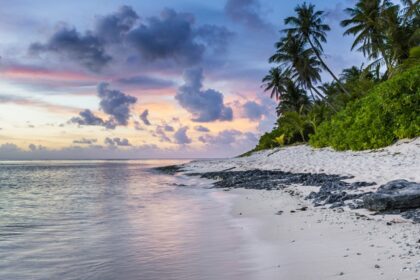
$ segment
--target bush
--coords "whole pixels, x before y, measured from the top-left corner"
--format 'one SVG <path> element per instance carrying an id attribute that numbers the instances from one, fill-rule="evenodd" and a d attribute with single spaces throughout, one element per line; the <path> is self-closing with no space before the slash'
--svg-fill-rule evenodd
<path id="1" fill-rule="evenodd" d="M 274 148 L 283 145 L 276 139 L 280 138 L 279 140 L 283 139 L 284 141 L 284 136 L 281 131 L 277 128 L 276 128 L 269 132 L 268 132 L 264 134 L 260 137 L 259 142 L 253 151 L 257 151 L 261 150 Z"/>
<path id="2" fill-rule="evenodd" d="M 355 101 L 348 103 L 345 108 L 329 120 L 321 124 L 318 128 L 315 134 L 310 136 L 310 144 L 315 147 L 320 147 L 331 146 L 338 150 L 359 150 L 379 148 L 392 144 L 395 140 L 403 138 L 412 138 L 420 135 L 420 65 L 398 74 L 393 77 L 393 78 L 378 85 L 368 94 L 364 97 Z"/>
<path id="3" fill-rule="evenodd" d="M 255 151 L 266 149 L 269 149 L 281 146 L 288 145 L 299 142 L 306 142 L 310 133 L 313 133 L 313 126 L 307 115 L 305 115 L 301 112 L 290 111 L 285 113 L 277 120 L 278 127 L 274 129 L 270 132 L 263 135 L 261 137 L 258 144 L 254 150 Z"/>

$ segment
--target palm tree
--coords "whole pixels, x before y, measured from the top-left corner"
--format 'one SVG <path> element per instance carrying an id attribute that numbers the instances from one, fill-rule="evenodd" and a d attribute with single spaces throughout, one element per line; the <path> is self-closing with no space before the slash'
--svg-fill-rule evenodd
<path id="1" fill-rule="evenodd" d="M 289 80 L 290 80 L 288 70 L 282 71 L 279 67 L 275 67 L 270 69 L 269 74 L 268 74 L 262 79 L 264 90 L 265 91 L 270 91 L 271 93 L 270 98 L 276 97 L 276 100 L 280 100 L 283 95 L 287 92 L 286 85 Z"/>
<path id="2" fill-rule="evenodd" d="M 309 106 L 311 104 L 309 99 L 304 90 L 298 86 L 291 80 L 289 80 L 286 85 L 286 94 L 284 94 L 282 99 L 279 103 L 276 109 L 277 111 L 277 115 L 280 116 L 286 112 L 293 111 L 299 111 L 302 107 L 305 111 Z"/>
<path id="3" fill-rule="evenodd" d="M 324 11 L 315 11 L 315 7 L 313 4 L 309 4 L 304 3 L 303 5 L 299 5 L 294 9 L 298 16 L 287 17 L 284 21 L 286 25 L 290 25 L 293 26 L 282 31 L 302 39 L 304 43 L 309 43 L 314 53 L 320 62 L 323 68 L 329 72 L 329 73 L 338 84 L 341 90 L 345 93 L 349 95 L 347 91 L 340 82 L 339 80 L 326 64 L 322 58 L 321 55 L 323 51 L 322 44 L 326 42 L 326 32 L 330 30 L 330 27 L 326 24 L 323 23 L 323 19 Z"/>
<path id="4" fill-rule="evenodd" d="M 337 88 L 337 84 L 334 82 L 329 82 L 331 83 L 326 82 L 324 84 L 323 82 L 320 86 L 316 87 L 327 97 L 332 96 L 336 94 L 338 89 Z"/>
<path id="5" fill-rule="evenodd" d="M 316 89 L 317 88 L 313 85 L 321 80 L 320 74 L 321 70 L 319 61 L 315 56 L 313 49 L 309 48 L 310 49 L 305 48 L 305 42 L 300 38 L 289 33 L 288 32 L 287 37 L 283 38 L 278 42 L 276 44 L 277 49 L 275 54 L 268 60 L 271 62 L 275 62 L 279 63 L 286 68 L 289 73 L 291 78 L 298 83 L 299 86 L 309 91 L 312 96 L 312 100 L 316 100 L 313 94 L 314 91 L 320 99 L 324 99 L 324 96 Z M 330 106 L 334 109 L 332 105 L 326 101 Z"/>
<path id="6" fill-rule="evenodd" d="M 383 31 L 387 28 L 384 16 L 387 10 L 395 6 L 388 0 L 359 0 L 359 1 L 354 8 L 349 8 L 345 9 L 345 12 L 350 15 L 350 18 L 342 21 L 341 25 L 348 28 L 344 33 L 344 35 L 355 35 L 356 37 L 351 48 L 352 50 L 357 46 L 359 46 L 357 50 L 360 51 L 370 59 L 376 59 L 381 55 L 385 63 L 387 70 L 390 69 L 391 65 L 388 54 L 386 51 L 386 33 Z"/>
<path id="7" fill-rule="evenodd" d="M 286 112 L 279 121 L 279 125 L 285 128 L 286 131 L 289 131 L 290 134 L 299 134 L 301 138 L 302 141 L 306 142 L 305 133 L 305 131 L 308 125 L 307 119 L 305 115 L 303 114 L 302 110 L 300 110 L 296 111 Z"/>
<path id="8" fill-rule="evenodd" d="M 359 68 L 355 66 L 352 66 L 352 67 L 344 69 L 342 71 L 341 75 L 340 75 L 342 80 L 347 82 L 351 81 L 355 81 L 359 79 L 362 75 L 363 71 L 362 68 Z"/>
<path id="9" fill-rule="evenodd" d="M 420 0 L 402 0 L 400 1 L 404 4 L 403 13 L 404 21 L 405 23 L 411 19 L 415 18 L 419 19 L 420 17 Z"/>

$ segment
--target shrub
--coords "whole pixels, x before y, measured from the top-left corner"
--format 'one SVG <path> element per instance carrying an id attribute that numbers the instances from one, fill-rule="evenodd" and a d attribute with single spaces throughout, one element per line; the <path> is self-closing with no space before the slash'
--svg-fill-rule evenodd
<path id="1" fill-rule="evenodd" d="M 384 147 L 391 144 L 398 139 L 415 137 L 420 135 L 420 66 L 416 66 L 402 73 L 396 74 L 393 78 L 378 85 L 368 94 L 364 97 L 355 101 L 348 103 L 344 109 L 330 119 L 319 126 L 315 134 L 310 136 L 310 144 L 315 147 L 320 147 L 331 146 L 338 150 L 360 150 Z"/>
<path id="2" fill-rule="evenodd" d="M 280 143 L 276 139 L 279 137 L 283 137 L 281 133 L 277 127 L 270 132 L 268 132 L 264 134 L 260 137 L 259 142 L 253 151 L 257 151 L 261 150 L 274 148 L 280 146 Z"/>

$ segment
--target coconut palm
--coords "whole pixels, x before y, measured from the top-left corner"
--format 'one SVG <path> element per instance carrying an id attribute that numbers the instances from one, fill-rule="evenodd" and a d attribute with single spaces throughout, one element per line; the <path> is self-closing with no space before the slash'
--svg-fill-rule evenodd
<path id="1" fill-rule="evenodd" d="M 273 98 L 275 97 L 276 100 L 280 100 L 283 94 L 284 95 L 287 91 L 287 89 L 286 89 L 288 81 L 290 80 L 289 73 L 287 70 L 282 71 L 279 67 L 275 67 L 270 69 L 269 74 L 268 74 L 262 79 L 264 91 L 270 91 L 270 97 Z"/>
<path id="2" fill-rule="evenodd" d="M 337 85 L 335 82 L 329 82 L 331 83 L 326 82 L 316 87 L 327 97 L 335 95 L 338 92 Z"/>
<path id="3" fill-rule="evenodd" d="M 404 22 L 406 22 L 410 20 L 410 19 L 417 18 L 417 21 L 420 17 L 420 0 L 401 0 L 401 1 L 404 5 L 403 12 Z"/>
<path id="4" fill-rule="evenodd" d="M 313 52 L 316 56 L 324 69 L 328 71 L 329 73 L 338 84 L 340 88 L 344 93 L 349 94 L 332 71 L 325 63 L 321 56 L 323 52 L 322 43 L 326 43 L 326 32 L 331 29 L 328 25 L 323 23 L 324 11 L 315 11 L 315 5 L 303 3 L 302 5 L 298 5 L 295 9 L 297 16 L 287 17 L 284 22 L 291 27 L 284 29 L 283 32 L 285 32 L 301 39 L 305 43 L 309 43 Z"/>
<path id="5" fill-rule="evenodd" d="M 381 55 L 388 70 L 391 68 L 391 64 L 389 56 L 386 50 L 386 33 L 383 31 L 388 28 L 385 18 L 386 11 L 389 9 L 393 9 L 394 5 L 388 0 L 359 0 L 359 1 L 354 8 L 349 8 L 344 10 L 351 17 L 342 21 L 341 25 L 348 28 L 344 33 L 344 35 L 354 35 L 356 37 L 351 48 L 352 50 L 358 46 L 357 50 L 360 51 L 370 59 L 376 59 Z"/>
<path id="6" fill-rule="evenodd" d="M 296 111 L 286 112 L 279 121 L 279 125 L 289 132 L 289 137 L 295 134 L 298 134 L 303 142 L 306 142 L 305 131 L 307 129 L 308 125 L 307 119 L 305 115 L 303 114 L 302 110 L 298 110 L 300 111 Z"/>
<path id="7" fill-rule="evenodd" d="M 278 42 L 276 44 L 277 49 L 275 54 L 268 60 L 271 62 L 276 62 L 281 64 L 290 73 L 290 77 L 300 86 L 304 89 L 308 90 L 311 95 L 313 100 L 315 100 L 313 93 L 314 91 L 320 99 L 324 99 L 324 97 L 317 89 L 314 85 L 321 80 L 320 74 L 321 70 L 321 64 L 315 55 L 313 49 L 307 48 L 305 42 L 300 38 L 289 33 L 288 32 L 287 37 L 283 38 Z M 326 101 L 333 109 L 333 106 Z"/>
<path id="8" fill-rule="evenodd" d="M 311 103 L 309 99 L 304 90 L 298 86 L 291 80 L 289 80 L 286 85 L 286 94 L 284 94 L 276 109 L 279 116 L 289 111 L 299 111 L 303 107 L 305 112 Z"/>
<path id="9" fill-rule="evenodd" d="M 344 69 L 343 69 L 341 74 L 340 75 L 341 79 L 346 82 L 359 80 L 363 73 L 363 69 L 355 66 L 352 66 L 352 67 Z"/>

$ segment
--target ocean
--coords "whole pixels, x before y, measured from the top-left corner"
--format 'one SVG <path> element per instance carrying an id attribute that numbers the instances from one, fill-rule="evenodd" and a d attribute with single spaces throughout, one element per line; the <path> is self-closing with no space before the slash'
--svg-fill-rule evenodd
<path id="1" fill-rule="evenodd" d="M 168 165 L 183 162 L 170 160 L 114 160 L 106 161 L 0 161 L 0 279 L 10 280 L 19 279 L 99 279 L 139 279 L 143 280 L 168 279 L 178 280 L 199 279 L 257 279 L 258 266 L 252 247 L 240 223 L 232 217 L 229 206 L 233 195 L 219 190 L 210 189 L 210 183 L 201 179 L 183 176 L 170 176 L 153 171 L 152 167 Z"/>

